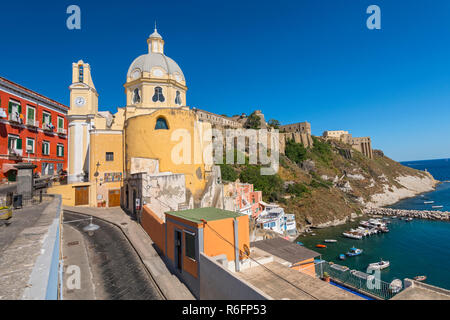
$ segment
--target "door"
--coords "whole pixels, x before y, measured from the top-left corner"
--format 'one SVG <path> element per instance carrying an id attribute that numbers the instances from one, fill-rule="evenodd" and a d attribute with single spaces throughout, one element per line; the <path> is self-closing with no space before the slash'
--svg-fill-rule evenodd
<path id="1" fill-rule="evenodd" d="M 75 206 L 82 205 L 88 205 L 89 203 L 89 191 L 88 186 L 83 186 L 79 187 L 75 187 Z"/>
<path id="2" fill-rule="evenodd" d="M 180 272 L 182 269 L 182 235 L 180 231 L 175 231 L 175 263 L 176 267 Z"/>
<path id="3" fill-rule="evenodd" d="M 116 189 L 118 190 L 109 190 L 108 195 L 108 203 L 109 207 L 115 207 L 120 206 L 120 189 Z"/>

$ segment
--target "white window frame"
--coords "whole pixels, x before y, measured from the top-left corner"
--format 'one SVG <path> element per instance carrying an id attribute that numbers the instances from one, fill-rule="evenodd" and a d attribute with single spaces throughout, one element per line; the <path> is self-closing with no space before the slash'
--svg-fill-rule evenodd
<path id="1" fill-rule="evenodd" d="M 44 123 L 46 124 L 50 124 L 51 122 L 51 113 L 46 111 L 43 111 L 43 125 Z M 45 117 L 44 115 L 48 115 L 47 119 L 49 119 L 49 122 L 46 122 L 44 121 Z"/>
<path id="2" fill-rule="evenodd" d="M 31 138 L 26 138 L 26 145 L 25 149 L 26 153 L 30 154 L 34 154 L 35 152 L 35 139 Z M 31 152 L 28 151 L 28 142 L 31 141 L 33 142 L 33 148 Z"/>
<path id="3" fill-rule="evenodd" d="M 58 115 L 57 118 L 57 128 L 59 129 L 61 129 L 59 128 L 64 129 L 65 126 L 64 117 L 62 117 Z M 59 126 L 59 119 L 62 119 L 63 122 L 62 127 Z"/>
<path id="4" fill-rule="evenodd" d="M 61 155 L 60 153 L 61 148 L 64 148 L 64 145 L 59 143 L 57 145 L 57 157 L 64 157 L 64 150 Z"/>
<path id="5" fill-rule="evenodd" d="M 17 150 L 17 141 L 21 138 L 17 135 L 13 134 L 8 134 L 8 142 L 10 138 L 14 138 L 13 146 L 12 147 L 11 145 L 12 149 Z"/>
<path id="6" fill-rule="evenodd" d="M 43 143 L 42 141 L 43 145 L 48 145 L 47 152 L 48 153 L 44 153 L 43 151 L 43 155 L 50 155 L 50 147 L 51 145 L 49 141 L 43 141 Z"/>

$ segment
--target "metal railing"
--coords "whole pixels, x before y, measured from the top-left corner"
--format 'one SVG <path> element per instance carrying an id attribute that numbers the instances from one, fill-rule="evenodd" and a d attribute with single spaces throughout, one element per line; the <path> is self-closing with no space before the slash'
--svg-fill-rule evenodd
<path id="1" fill-rule="evenodd" d="M 371 274 L 360 272 L 346 268 L 332 268 L 329 262 L 323 260 L 315 264 L 316 274 L 319 278 L 323 278 L 325 272 L 329 275 L 330 279 L 338 284 L 344 285 L 354 290 L 378 299 L 386 300 L 390 299 L 403 290 L 403 288 L 394 288 L 388 283 L 380 279 L 376 272 Z"/>

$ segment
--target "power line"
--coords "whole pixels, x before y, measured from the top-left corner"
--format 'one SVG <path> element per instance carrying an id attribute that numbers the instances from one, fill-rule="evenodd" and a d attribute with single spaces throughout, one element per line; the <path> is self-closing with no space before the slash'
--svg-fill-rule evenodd
<path id="1" fill-rule="evenodd" d="M 307 295 L 316 300 L 320 300 L 320 299 L 316 297 L 302 289 L 297 286 L 290 281 L 284 278 L 268 268 L 248 255 L 247 257 L 271 273 L 275 276 L 286 282 L 295 288 Z M 232 246 L 234 249 L 238 249 L 241 254 L 242 251 L 238 248 L 236 248 L 234 244 L 230 242 L 214 229 L 206 223 L 207 228 L 208 227 L 215 233 L 223 240 Z M 240 262 L 236 262 L 234 263 L 238 263 Z"/>

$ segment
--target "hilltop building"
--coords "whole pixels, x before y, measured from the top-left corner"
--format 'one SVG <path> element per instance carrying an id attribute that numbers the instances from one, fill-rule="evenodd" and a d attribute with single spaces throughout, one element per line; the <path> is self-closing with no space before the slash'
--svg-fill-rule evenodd
<path id="1" fill-rule="evenodd" d="M 373 152 L 371 142 L 371 137 L 353 137 L 348 131 L 338 130 L 336 131 L 325 131 L 322 136 L 326 139 L 331 139 L 343 142 L 349 144 L 354 149 L 360 152 L 367 157 L 371 159 L 373 158 Z"/>
<path id="2" fill-rule="evenodd" d="M 48 192 L 61 193 L 65 205 L 116 206 L 121 205 L 124 209 L 139 216 L 142 206 L 148 202 L 159 215 L 166 211 L 206 206 L 223 206 L 220 179 L 220 169 L 216 168 L 203 158 L 203 151 L 211 139 L 206 133 L 211 127 L 211 123 L 200 121 L 195 111 L 191 110 L 187 107 L 186 94 L 188 89 L 185 77 L 179 65 L 164 53 L 164 40 L 156 30 L 147 38 L 148 52 L 137 57 L 131 64 L 128 70 L 124 86 L 126 98 L 126 106 L 118 108 L 116 114 L 98 110 L 98 101 L 99 95 L 94 84 L 90 65 L 81 60 L 72 64 L 72 83 L 70 87 L 70 110 L 68 114 L 69 130 L 69 152 L 68 177 L 69 185 L 55 187 Z M 180 144 L 193 152 L 183 152 Z"/>
<path id="3" fill-rule="evenodd" d="M 17 170 L 14 165 L 20 162 L 33 163 L 38 167 L 34 170 L 42 176 L 52 176 L 67 169 L 67 125 L 66 116 L 68 112 L 68 107 L 60 103 L 0 76 L 0 170 L 0 181 L 16 181 Z"/>

